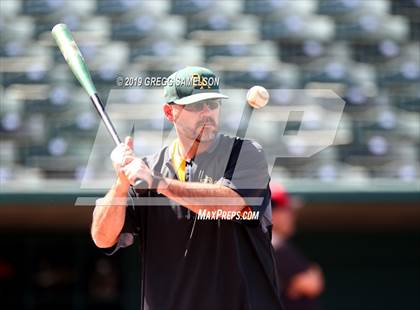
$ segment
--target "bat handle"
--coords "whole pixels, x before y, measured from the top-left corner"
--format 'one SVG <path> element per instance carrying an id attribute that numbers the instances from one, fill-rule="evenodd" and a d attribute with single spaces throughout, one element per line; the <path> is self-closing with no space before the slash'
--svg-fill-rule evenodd
<path id="1" fill-rule="evenodd" d="M 98 95 L 96 93 L 90 97 L 91 100 L 95 107 L 107 130 L 111 136 L 115 144 L 115 145 L 119 145 L 122 142 L 117 133 L 112 123 L 104 109 L 104 107 Z"/>
<path id="2" fill-rule="evenodd" d="M 115 144 L 116 145 L 118 145 L 122 142 L 117 133 L 112 123 L 104 109 L 104 107 L 98 95 L 96 93 L 90 97 L 91 100 L 100 116 L 103 121 L 106 128 L 110 134 Z M 132 186 L 135 188 L 143 189 L 147 189 L 149 187 L 148 186 L 147 182 L 139 178 L 137 178 Z"/>

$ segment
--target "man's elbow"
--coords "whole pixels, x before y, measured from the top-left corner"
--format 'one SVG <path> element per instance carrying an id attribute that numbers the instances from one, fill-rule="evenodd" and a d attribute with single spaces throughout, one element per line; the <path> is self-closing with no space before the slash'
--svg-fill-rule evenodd
<path id="1" fill-rule="evenodd" d="M 117 243 L 117 238 L 111 238 L 108 236 L 102 233 L 97 231 L 91 230 L 91 236 L 94 243 L 98 248 L 109 248 L 113 246 Z"/>

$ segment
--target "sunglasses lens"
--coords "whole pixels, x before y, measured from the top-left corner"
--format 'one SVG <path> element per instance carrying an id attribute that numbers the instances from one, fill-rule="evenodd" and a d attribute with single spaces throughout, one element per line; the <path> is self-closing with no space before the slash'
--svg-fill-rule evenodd
<path id="1" fill-rule="evenodd" d="M 194 112 L 201 111 L 203 109 L 203 105 L 200 101 L 199 103 L 195 103 L 187 105 L 184 106 L 184 109 L 188 111 Z"/>
<path id="2" fill-rule="evenodd" d="M 187 105 L 184 108 L 188 111 L 195 112 L 202 111 L 204 107 L 205 103 L 209 109 L 212 110 L 217 109 L 220 105 L 220 99 L 213 99 L 215 100 L 211 100 L 203 101 Z"/>
<path id="3" fill-rule="evenodd" d="M 213 110 L 219 107 L 219 103 L 220 105 L 219 101 L 211 101 L 207 102 L 207 107 L 208 105 L 209 109 Z"/>

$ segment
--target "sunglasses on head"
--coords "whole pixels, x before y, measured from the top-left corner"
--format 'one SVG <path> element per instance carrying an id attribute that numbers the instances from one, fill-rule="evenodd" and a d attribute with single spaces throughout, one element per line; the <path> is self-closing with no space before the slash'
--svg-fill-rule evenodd
<path id="1" fill-rule="evenodd" d="M 205 100 L 190 104 L 186 105 L 183 105 L 183 109 L 184 109 L 191 112 L 198 112 L 203 110 L 206 104 L 209 109 L 210 110 L 214 110 L 218 108 L 221 104 L 221 99 L 208 99 L 210 100 Z"/>

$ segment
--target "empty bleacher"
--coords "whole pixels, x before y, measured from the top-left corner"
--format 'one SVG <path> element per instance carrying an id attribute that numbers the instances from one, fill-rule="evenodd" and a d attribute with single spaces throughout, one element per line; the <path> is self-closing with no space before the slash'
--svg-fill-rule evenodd
<path id="1" fill-rule="evenodd" d="M 30 175 L 39 180 L 50 178 L 78 178 L 87 162 L 99 123 L 86 95 L 75 80 L 51 38 L 50 31 L 55 24 L 63 22 L 72 30 L 90 68 L 92 76 L 102 98 L 106 101 L 111 89 L 116 88 L 115 79 L 119 76 L 165 76 L 185 65 L 208 66 L 220 74 L 224 89 L 245 89 L 257 84 L 272 90 L 272 98 L 267 109 L 296 104 L 288 95 L 287 89 L 332 89 L 347 102 L 334 146 L 316 156 L 305 159 L 281 158 L 276 161 L 278 173 L 287 178 L 307 178 L 320 180 L 386 178 L 405 181 L 419 180 L 420 48 L 420 1 L 362 0 L 264 1 L 255 0 L 207 1 L 184 0 L 146 1 L 109 0 L 76 1 L 1 0 L 0 5 L 0 36 L 1 107 L 0 116 L 1 182 L 18 181 Z M 127 90 L 126 95 L 118 98 L 121 103 L 134 106 L 140 112 L 163 102 L 163 96 L 158 91 L 146 96 L 135 90 Z M 165 124 L 151 117 L 135 126 L 144 135 L 157 138 Z M 298 155 L 304 146 L 297 139 L 287 142 L 279 141 L 277 147 L 287 153 Z M 325 122 L 321 111 L 310 114 L 312 122 L 305 125 L 314 128 Z M 269 136 L 283 134 L 261 129 L 260 139 L 272 142 Z M 245 100 L 245 91 L 232 96 L 237 101 Z"/>

